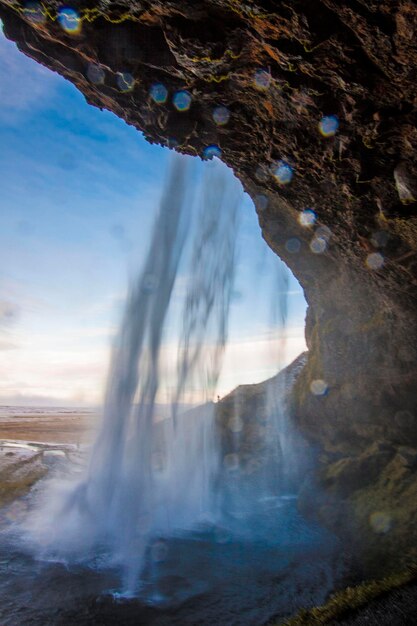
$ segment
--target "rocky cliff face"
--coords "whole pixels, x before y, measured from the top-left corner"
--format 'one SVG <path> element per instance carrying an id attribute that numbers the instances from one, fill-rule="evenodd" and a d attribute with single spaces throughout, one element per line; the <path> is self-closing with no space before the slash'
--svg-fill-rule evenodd
<path id="1" fill-rule="evenodd" d="M 232 168 L 254 200 L 265 240 L 289 266 L 303 286 L 309 306 L 306 329 L 310 357 L 297 383 L 293 400 L 293 415 L 304 432 L 324 449 L 322 481 L 333 494 L 349 463 L 360 466 L 365 453 L 379 461 L 370 481 L 367 470 L 353 472 L 349 496 L 338 494 L 336 501 L 348 499 L 352 520 L 361 519 L 371 537 L 380 536 L 369 521 L 370 513 L 356 497 L 381 481 L 404 446 L 412 456 L 417 446 L 416 366 L 417 348 L 416 290 L 417 278 L 417 131 L 416 127 L 417 7 L 413 0 L 296 0 L 289 2 L 222 0 L 177 0 L 73 1 L 73 13 L 62 11 L 60 3 L 46 0 L 41 3 L 0 0 L 0 12 L 6 36 L 15 40 L 22 51 L 72 81 L 91 104 L 111 110 L 142 131 L 149 141 L 168 145 L 186 153 L 207 158 L 216 153 Z M 384 503 L 384 490 L 376 489 L 375 511 L 395 507 L 404 492 L 403 475 L 397 474 L 389 500 Z M 390 457 L 373 444 L 392 448 Z M 411 463 L 407 480 L 417 480 Z M 397 523 L 403 528 L 409 527 L 409 518 Z M 347 466 L 336 465 L 345 459 Z"/>

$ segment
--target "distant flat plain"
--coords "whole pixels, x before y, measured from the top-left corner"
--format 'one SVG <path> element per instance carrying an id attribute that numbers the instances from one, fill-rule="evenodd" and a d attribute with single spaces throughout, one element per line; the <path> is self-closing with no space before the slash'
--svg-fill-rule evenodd
<path id="1" fill-rule="evenodd" d="M 44 443 L 75 444 L 90 443 L 96 427 L 99 411 L 95 409 L 81 408 L 41 407 L 0 406 L 0 440 L 9 440 Z"/>

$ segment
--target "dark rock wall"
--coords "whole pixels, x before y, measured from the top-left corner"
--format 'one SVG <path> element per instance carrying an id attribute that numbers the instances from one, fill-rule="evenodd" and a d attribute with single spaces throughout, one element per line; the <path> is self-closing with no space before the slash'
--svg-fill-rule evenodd
<path id="1" fill-rule="evenodd" d="M 92 105 L 107 108 L 141 130 L 149 141 L 168 145 L 189 154 L 202 156 L 209 145 L 215 144 L 253 198 L 257 209 L 264 238 L 293 271 L 304 289 L 309 306 L 306 327 L 310 358 L 297 382 L 293 400 L 294 417 L 304 432 L 324 449 L 322 483 L 333 463 L 343 458 L 356 462 L 376 442 L 395 447 L 417 448 L 417 331 L 416 300 L 417 268 L 417 125 L 417 6 L 412 0 L 295 0 L 289 2 L 222 0 L 184 0 L 72 2 L 80 17 L 76 34 L 65 32 L 57 20 L 58 2 L 45 1 L 40 5 L 0 0 L 0 12 L 6 35 L 16 41 L 21 51 L 74 82 Z M 354 499 L 370 486 L 358 471 L 349 496 L 353 520 L 361 516 L 365 508 Z M 317 127 L 323 116 L 338 116 L 339 126 L 335 135 L 324 137 Z M 190 107 L 181 112 L 173 105 L 173 94 L 185 89 L 191 97 Z M 162 83 L 168 91 L 166 102 L 157 104 L 149 94 L 154 82 Z M 273 174 L 281 160 L 292 169 L 292 181 L 285 185 Z M 299 223 L 300 211 L 311 207 L 318 217 L 315 225 L 307 228 Z M 219 105 L 226 107 L 231 116 L 223 126 L 215 123 L 213 111 Z M 326 395 L 316 396 L 310 392 L 311 381 L 323 379 L 329 387 Z M 320 226 L 323 251 L 314 253 L 310 245 Z M 376 482 L 391 461 L 379 456 Z M 400 477 L 391 488 L 401 492 Z M 393 507 L 397 493 L 386 506 Z"/>

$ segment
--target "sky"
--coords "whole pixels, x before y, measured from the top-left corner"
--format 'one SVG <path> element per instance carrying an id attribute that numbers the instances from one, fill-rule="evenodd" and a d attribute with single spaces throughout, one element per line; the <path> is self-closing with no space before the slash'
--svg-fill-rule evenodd
<path id="1" fill-rule="evenodd" d="M 97 406 L 102 402 L 111 350 L 111 344 L 121 318 L 129 281 L 139 271 L 146 253 L 171 153 L 168 149 L 148 144 L 141 134 L 111 113 L 90 106 L 72 84 L 26 57 L 3 34 L 0 30 L 0 404 Z M 222 396 L 239 384 L 258 382 L 270 376 L 305 349 L 304 332 L 305 302 L 301 288 L 290 274 L 285 349 L 271 312 L 279 295 L 275 278 L 281 263 L 263 241 L 252 201 L 245 193 L 239 211 L 240 218 L 239 253 L 236 281 L 230 316 L 229 339 L 217 393 Z M 197 178 L 209 164 L 194 158 Z M 172 336 L 163 348 L 168 352 L 175 349 Z"/>

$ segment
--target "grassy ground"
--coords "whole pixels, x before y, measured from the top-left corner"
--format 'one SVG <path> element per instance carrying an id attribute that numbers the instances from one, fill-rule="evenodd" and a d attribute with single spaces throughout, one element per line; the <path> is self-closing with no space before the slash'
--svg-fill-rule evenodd
<path id="1" fill-rule="evenodd" d="M 377 580 L 367 581 L 355 587 L 349 587 L 332 595 L 326 604 L 322 606 L 300 611 L 297 615 L 280 625 L 282 626 L 321 626 L 342 618 L 348 613 L 356 609 L 363 607 L 371 601 L 384 595 L 393 590 L 397 589 L 417 580 L 417 568 L 411 568 L 402 572 Z M 399 626 L 401 622 L 396 623 L 392 622 L 392 626 Z"/>

